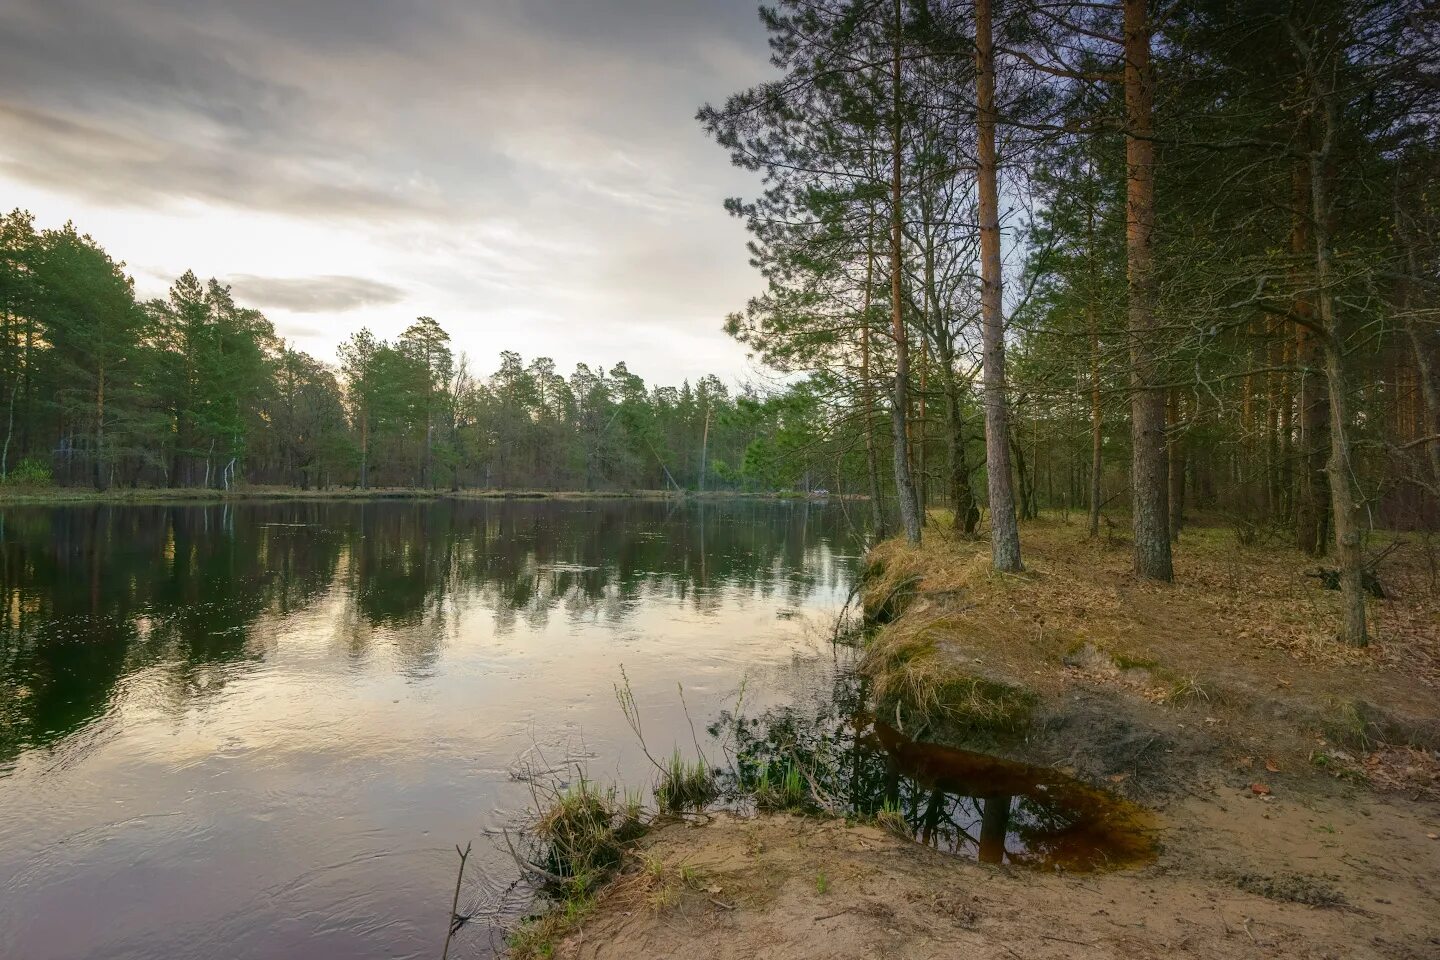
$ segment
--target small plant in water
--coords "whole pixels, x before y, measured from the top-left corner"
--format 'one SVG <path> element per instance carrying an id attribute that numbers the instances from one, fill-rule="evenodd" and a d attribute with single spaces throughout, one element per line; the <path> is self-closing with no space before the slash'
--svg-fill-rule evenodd
<path id="1" fill-rule="evenodd" d="M 875 815 L 875 822 L 877 826 L 896 836 L 908 839 L 913 838 L 913 832 L 898 804 L 894 801 L 886 800 Z"/>
<path id="2" fill-rule="evenodd" d="M 656 799 L 661 809 L 670 812 L 701 809 L 717 797 L 718 789 L 716 778 L 703 759 L 687 762 L 677 747 L 662 770 L 655 788 Z"/>
<path id="3" fill-rule="evenodd" d="M 752 792 L 756 808 L 768 812 L 786 811 L 805 812 L 814 807 L 801 770 L 794 762 L 785 762 L 783 769 L 778 770 L 769 764 L 762 766 L 756 776 Z"/>

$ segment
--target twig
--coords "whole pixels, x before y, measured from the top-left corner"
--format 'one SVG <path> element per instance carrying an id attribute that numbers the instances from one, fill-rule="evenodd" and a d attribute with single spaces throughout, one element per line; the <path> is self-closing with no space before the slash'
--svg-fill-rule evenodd
<path id="1" fill-rule="evenodd" d="M 531 875 L 549 883 L 560 884 L 564 883 L 564 878 L 542 868 L 520 855 L 509 838 L 508 830 L 502 829 L 501 833 L 510 854 L 519 869 L 523 872 Z"/>
<path id="2" fill-rule="evenodd" d="M 471 850 L 471 845 L 468 841 L 466 847 L 462 852 L 457 844 L 455 849 L 460 858 L 447 932 L 442 953 L 442 960 L 447 960 L 449 947 L 454 934 L 463 924 L 467 918 L 461 918 L 458 914 L 458 899 L 463 878 L 464 868 Z"/>
<path id="3" fill-rule="evenodd" d="M 1070 943 L 1073 944 L 1091 946 L 1095 945 L 1100 941 L 1084 941 L 1049 935 L 1041 934 L 1041 938 L 1047 940 Z"/>

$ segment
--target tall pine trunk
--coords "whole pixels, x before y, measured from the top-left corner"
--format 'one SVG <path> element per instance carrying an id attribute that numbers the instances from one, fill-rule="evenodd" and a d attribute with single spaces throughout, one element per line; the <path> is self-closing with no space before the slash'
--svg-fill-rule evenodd
<path id="1" fill-rule="evenodd" d="M 1089 348 L 1091 463 L 1089 501 L 1088 534 L 1092 539 L 1098 536 L 1101 516 L 1103 468 L 1103 415 L 1101 381 L 1101 359 L 1097 300 L 1098 290 L 1095 266 L 1095 234 L 1094 211 L 1093 206 L 1088 214 L 1087 233 L 1087 255 L 1089 288 L 1086 299 L 1086 313 Z"/>
<path id="2" fill-rule="evenodd" d="M 1296 494 L 1295 527 L 1297 548 L 1313 557 L 1326 553 L 1328 537 L 1326 518 L 1329 496 L 1326 465 L 1328 405 L 1323 377 L 1323 352 L 1319 337 L 1310 327 L 1314 314 L 1312 295 L 1306 290 L 1311 272 L 1297 266 L 1292 311 L 1299 320 L 1294 348 L 1299 371 L 1299 389 L 1298 488 Z M 1313 242 L 1310 230 L 1311 191 L 1309 161 L 1300 159 L 1295 165 L 1292 175 L 1293 222 L 1290 240 L 1291 252 L 1297 263 L 1313 259 Z"/>
<path id="3" fill-rule="evenodd" d="M 1185 436 L 1178 426 L 1181 421 L 1180 397 L 1177 390 L 1172 389 L 1169 394 L 1171 432 L 1168 443 L 1168 481 L 1169 533 L 1172 541 L 1178 541 L 1183 526 L 1184 514 L 1186 459 Z"/>
<path id="4" fill-rule="evenodd" d="M 982 288 L 981 292 L 987 483 L 991 516 L 992 562 L 997 571 L 1014 572 L 1023 569 L 1012 485 L 1002 306 L 1001 265 L 996 144 L 995 75 L 991 0 L 976 0 L 975 15 L 977 78 L 977 139 L 980 242 Z"/>
<path id="5" fill-rule="evenodd" d="M 867 262 L 864 288 L 862 296 L 861 357 L 861 386 L 866 452 L 867 477 L 870 500 L 873 536 L 877 541 L 884 538 L 885 523 L 878 464 L 874 417 L 875 405 L 871 376 L 871 339 L 870 316 L 875 260 L 873 219 L 867 219 Z"/>
<path id="6" fill-rule="evenodd" d="M 1158 384 L 1157 326 L 1154 315 L 1155 288 L 1153 272 L 1154 186 L 1153 74 L 1150 58 L 1151 33 L 1146 0 L 1124 0 L 1125 94 L 1126 113 L 1128 313 L 1131 354 L 1132 472 L 1134 567 L 1138 576 L 1165 581 L 1173 580 L 1171 545 L 1169 534 L 1165 394 Z"/>
<path id="7" fill-rule="evenodd" d="M 93 458 L 93 480 L 96 491 L 104 491 L 108 484 L 105 476 L 103 455 L 104 447 L 105 387 L 105 367 L 102 360 L 98 366 L 95 402 L 95 448 Z"/>
<path id="8" fill-rule="evenodd" d="M 1307 53 L 1306 59 L 1317 106 L 1324 125 L 1320 145 L 1310 156 L 1311 224 L 1319 316 L 1329 398 L 1330 424 L 1330 453 L 1327 465 L 1337 557 L 1339 563 L 1343 612 L 1342 640 L 1350 646 L 1368 645 L 1367 619 L 1363 583 L 1363 548 L 1350 453 L 1349 426 L 1351 418 L 1347 391 L 1343 338 L 1334 298 L 1329 224 L 1331 212 L 1328 177 L 1329 158 L 1333 148 L 1336 123 L 1332 92 Z"/>
<path id="9" fill-rule="evenodd" d="M 892 92 L 891 193 L 891 230 L 890 247 L 892 332 L 896 349 L 896 366 L 892 402 L 892 428 L 894 452 L 894 469 L 902 528 L 908 541 L 917 545 L 921 538 L 921 519 L 910 465 L 907 439 L 908 387 L 908 338 L 903 315 L 902 259 L 903 215 L 901 182 L 902 164 L 902 90 L 901 85 L 902 21 L 902 0 L 894 0 L 894 34 L 891 70 Z"/>

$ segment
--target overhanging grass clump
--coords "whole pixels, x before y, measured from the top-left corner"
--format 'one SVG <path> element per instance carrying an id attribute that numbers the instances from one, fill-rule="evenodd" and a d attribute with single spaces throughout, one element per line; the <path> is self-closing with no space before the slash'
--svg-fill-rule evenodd
<path id="1" fill-rule="evenodd" d="M 621 798 L 615 788 L 602 789 L 592 781 L 582 778 L 574 784 L 555 794 L 541 810 L 532 831 L 541 847 L 540 865 L 565 888 L 561 894 L 588 893 L 620 865 L 625 846 L 642 835 L 646 829 L 639 799 Z"/>
<path id="2" fill-rule="evenodd" d="M 583 776 L 568 786 L 538 790 L 534 798 L 536 813 L 528 832 L 537 847 L 526 860 L 516 854 L 517 861 L 531 876 L 541 881 L 541 889 L 553 902 L 550 908 L 526 919 L 506 938 L 510 957 L 522 960 L 551 956 L 555 942 L 593 911 L 596 891 L 621 869 L 628 847 L 645 834 L 648 826 L 639 796 L 621 795 L 615 787 L 603 788 Z"/>
<path id="3" fill-rule="evenodd" d="M 872 680 L 877 717 L 913 737 L 923 734 L 928 738 L 963 742 L 974 739 L 1023 732 L 1030 724 L 1037 698 L 1033 691 L 964 670 L 956 659 L 945 655 L 939 645 L 946 629 L 954 627 L 946 616 L 893 623 L 877 633 L 861 661 L 860 670 Z"/>

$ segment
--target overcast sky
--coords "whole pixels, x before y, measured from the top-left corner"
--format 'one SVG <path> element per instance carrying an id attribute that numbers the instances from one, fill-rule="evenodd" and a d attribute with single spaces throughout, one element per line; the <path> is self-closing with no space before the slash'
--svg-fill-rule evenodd
<path id="1" fill-rule="evenodd" d="M 438 319 L 479 373 L 490 373 L 502 349 L 553 357 L 562 368 L 623 360 L 652 382 L 671 383 L 706 372 L 742 377 L 751 367 L 719 327 L 760 286 L 746 262 L 744 229 L 721 209 L 724 196 L 754 193 L 756 184 L 701 134 L 694 110 L 770 75 L 755 0 L 6 0 L 0 4 L 0 204 L 32 210 L 43 227 L 72 219 L 130 268 L 142 296 L 160 295 L 185 268 L 230 282 L 240 302 L 263 309 L 291 344 L 333 362 L 335 344 L 362 325 L 391 337 L 420 314 Z"/>

